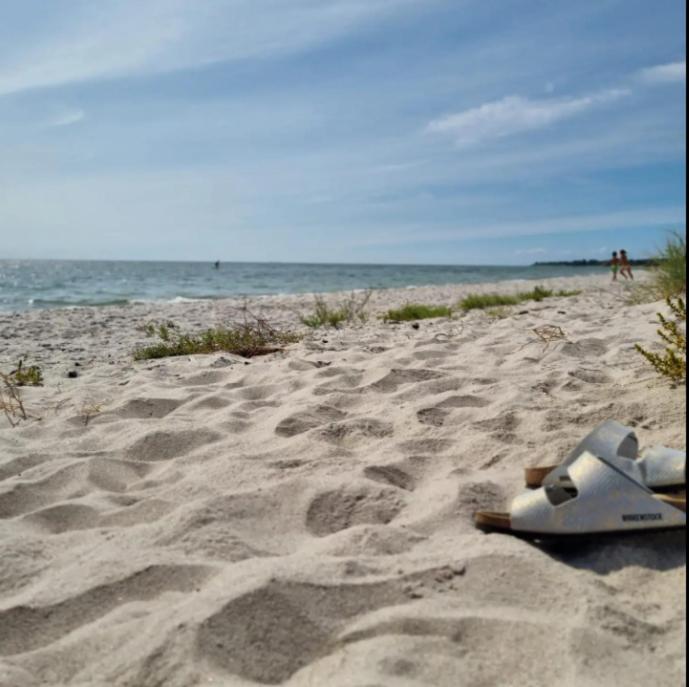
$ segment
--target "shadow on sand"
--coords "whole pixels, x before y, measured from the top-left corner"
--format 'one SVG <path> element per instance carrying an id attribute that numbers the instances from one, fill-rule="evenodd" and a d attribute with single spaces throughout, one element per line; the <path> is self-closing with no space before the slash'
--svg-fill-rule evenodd
<path id="1" fill-rule="evenodd" d="M 686 529 L 676 529 L 662 532 L 629 533 L 600 536 L 593 535 L 576 541 L 542 542 L 537 546 L 556 560 L 579 569 L 587 569 L 602 575 L 617 571 L 629 566 L 641 567 L 659 571 L 665 571 L 686 565 Z"/>

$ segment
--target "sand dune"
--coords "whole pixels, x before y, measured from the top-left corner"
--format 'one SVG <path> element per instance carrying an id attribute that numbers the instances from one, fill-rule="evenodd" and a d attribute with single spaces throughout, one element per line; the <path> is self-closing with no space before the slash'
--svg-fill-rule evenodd
<path id="1" fill-rule="evenodd" d="M 502 320 L 475 311 L 464 317 L 393 325 L 373 319 L 364 325 L 312 332 L 284 352 L 246 361 L 227 354 L 132 362 L 131 349 L 147 341 L 139 327 L 151 319 L 170 319 L 188 328 L 227 321 L 241 302 L 226 301 L 0 314 L 0 365 L 7 371 L 22 353 L 45 369 L 46 386 L 24 390 L 27 409 L 37 417 L 14 428 L 0 423 L 0 686 L 105 685 L 190 687 L 200 685 L 326 685 L 334 687 L 504 685 L 679 685 L 685 676 L 685 532 L 632 536 L 554 550 L 474 529 L 470 515 L 479 508 L 502 509 L 522 488 L 523 467 L 557 461 L 597 423 L 610 417 L 635 427 L 642 443 L 685 447 L 685 390 L 668 388 L 633 349 L 635 341 L 654 347 L 658 304 L 626 305 L 623 287 L 595 277 L 547 280 L 558 288 L 584 288 L 579 296 L 523 304 Z M 452 303 L 464 292 L 496 289 L 481 287 L 429 287 L 376 292 L 371 304 L 373 314 L 405 302 Z M 250 307 L 283 326 L 294 326 L 311 297 L 255 298 Z M 560 326 L 567 338 L 546 345 L 532 330 L 544 324 Z M 507 283 L 500 290 L 524 289 L 525 284 Z"/>

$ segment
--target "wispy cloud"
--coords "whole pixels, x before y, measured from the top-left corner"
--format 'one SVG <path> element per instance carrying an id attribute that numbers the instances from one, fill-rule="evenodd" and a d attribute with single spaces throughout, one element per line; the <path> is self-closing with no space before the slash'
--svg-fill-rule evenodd
<path id="1" fill-rule="evenodd" d="M 686 79 L 686 61 L 677 62 L 653 66 L 643 69 L 638 72 L 638 76 L 643 82 L 650 83 L 663 83 L 684 82 Z"/>
<path id="2" fill-rule="evenodd" d="M 97 3 L 66 2 L 61 5 L 62 21 L 48 32 L 37 21 L 34 33 L 23 34 L 21 43 L 4 47 L 0 72 L 0 95 L 88 80 L 174 71 L 216 62 L 268 57 L 307 49 L 349 32 L 360 25 L 406 7 L 420 4 L 421 0 L 333 0 L 326 3 L 319 0 L 262 0 L 200 0 L 193 2 L 178 0 L 154 0 L 144 3 L 133 0 L 101 0 Z"/>
<path id="3" fill-rule="evenodd" d="M 576 98 L 566 98 L 533 100 L 518 96 L 511 96 L 431 121 L 426 127 L 426 131 L 451 136 L 458 147 L 468 147 L 479 143 L 549 126 L 557 122 L 580 114 L 598 106 L 613 102 L 631 93 L 626 89 L 610 89 Z"/>
<path id="4" fill-rule="evenodd" d="M 66 110 L 58 114 L 47 122 L 47 127 L 63 127 L 75 124 L 85 119 L 86 115 L 82 109 L 74 109 L 70 110 Z"/>

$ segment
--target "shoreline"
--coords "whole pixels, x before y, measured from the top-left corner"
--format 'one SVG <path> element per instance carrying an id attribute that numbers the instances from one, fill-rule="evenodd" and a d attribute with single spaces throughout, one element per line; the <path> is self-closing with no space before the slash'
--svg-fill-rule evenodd
<path id="1" fill-rule="evenodd" d="M 173 302 L 177 299 L 217 299 L 269 296 L 302 295 L 318 292 L 334 293 L 347 290 L 405 288 L 509 281 L 515 279 L 536 280 L 577 276 L 601 276 L 607 272 L 599 267 L 567 268 L 520 266 L 428 266 L 320 265 L 304 266 L 301 272 L 297 264 L 271 265 L 268 273 L 262 274 L 260 265 L 240 265 L 241 269 L 235 273 L 232 269 L 213 270 L 204 265 L 202 270 L 198 265 L 191 273 L 183 271 L 184 263 L 180 264 L 178 274 L 173 270 L 144 272 L 122 268 L 118 271 L 111 266 L 101 274 L 92 267 L 80 272 L 75 263 L 66 274 L 41 272 L 25 275 L 0 270 L 0 312 L 31 311 L 37 309 L 58 309 L 64 307 L 96 307 L 125 304 Z M 58 281 L 70 282 L 69 296 Z"/>
<path id="2" fill-rule="evenodd" d="M 79 306 L 0 312 L 0 366 L 16 365 L 18 355 L 25 355 L 27 362 L 50 365 L 83 364 L 94 359 L 96 352 L 112 345 L 111 337 L 125 335 L 126 343 L 113 345 L 118 355 L 109 357 L 122 361 L 129 357 L 125 347 L 129 346 L 130 355 L 135 346 L 148 343 L 141 330 L 150 321 L 171 321 L 188 332 L 230 323 L 238 317 L 238 313 L 245 305 L 276 326 L 310 331 L 299 322 L 299 314 L 311 312 L 315 298 L 322 298 L 331 305 L 355 296 L 372 292 L 367 308 L 372 319 L 392 308 L 398 308 L 409 302 L 452 306 L 469 293 L 498 293 L 511 294 L 540 285 L 557 290 L 579 289 L 585 292 L 626 289 L 623 282 L 611 283 L 608 275 L 580 275 L 531 280 L 521 279 L 493 282 L 435 285 L 292 294 L 270 294 L 242 297 L 142 302 L 96 306 Z M 43 340 L 43 328 L 51 328 L 64 345 Z M 643 283 L 647 275 L 640 270 L 636 283 Z M 127 321 L 127 331 L 121 327 Z"/>

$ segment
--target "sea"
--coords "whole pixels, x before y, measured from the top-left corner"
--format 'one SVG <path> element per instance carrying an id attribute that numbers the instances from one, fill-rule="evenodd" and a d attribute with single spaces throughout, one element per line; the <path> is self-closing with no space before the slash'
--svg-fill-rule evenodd
<path id="1" fill-rule="evenodd" d="M 168 302 L 266 294 L 289 294 L 408 287 L 423 285 L 464 284 L 510 280 L 535 280 L 554 277 L 603 273 L 604 268 L 593 266 L 548 265 L 518 266 L 327 264 L 221 262 L 217 267 L 213 262 L 79 261 L 65 260 L 0 260 L 0 311 L 22 311 L 34 309 L 108 305 L 162 301 Z"/>

